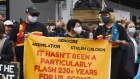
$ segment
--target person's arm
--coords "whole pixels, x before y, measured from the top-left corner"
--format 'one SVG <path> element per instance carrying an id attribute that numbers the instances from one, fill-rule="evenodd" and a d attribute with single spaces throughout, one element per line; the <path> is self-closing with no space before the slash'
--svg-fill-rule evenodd
<path id="1" fill-rule="evenodd" d="M 15 42 L 12 42 L 12 48 L 14 56 L 14 59 L 12 59 L 16 62 L 17 61 L 16 58 L 15 48 L 16 44 Z"/>
<path id="2" fill-rule="evenodd" d="M 117 43 L 123 46 L 127 46 L 128 44 L 128 36 L 126 31 L 123 27 L 118 25 L 119 35 L 119 40 L 117 40 Z"/>
<path id="3" fill-rule="evenodd" d="M 117 40 L 117 43 L 120 45 L 127 46 L 128 44 L 129 43 L 125 40 Z"/>
<path id="4" fill-rule="evenodd" d="M 10 40 L 12 44 L 12 48 L 14 56 L 13 60 L 16 62 L 17 60 L 16 59 L 16 55 L 15 48 L 17 39 L 18 29 L 20 28 L 16 28 L 20 25 L 15 25 L 17 26 L 14 26 L 13 30 L 11 32 L 10 36 Z"/>
<path id="5" fill-rule="evenodd" d="M 42 28 L 43 36 L 49 37 L 48 36 L 48 31 L 45 25 L 43 24 L 42 23 Z"/>
<path id="6" fill-rule="evenodd" d="M 124 28 L 126 24 L 126 18 L 123 16 L 121 19 L 121 24 Z"/>
<path id="7" fill-rule="evenodd" d="M 128 45 L 128 42 L 125 40 L 118 40 L 118 43 L 123 45 L 126 46 Z"/>
<path id="8" fill-rule="evenodd" d="M 4 61 L 13 61 L 13 54 L 12 45 L 10 41 L 8 40 L 6 40 L 4 45 L 3 48 L 4 51 L 1 53 L 1 60 Z"/>
<path id="9" fill-rule="evenodd" d="M 108 41 L 111 43 L 116 43 L 122 46 L 127 46 L 128 44 L 128 42 L 124 40 L 117 40 L 117 42 L 114 41 L 109 39 Z"/>
<path id="10" fill-rule="evenodd" d="M 93 39 L 96 40 L 97 40 L 97 36 L 99 35 L 99 32 L 101 32 L 101 27 L 103 26 L 98 26 L 96 30 L 94 31 L 93 35 Z"/>

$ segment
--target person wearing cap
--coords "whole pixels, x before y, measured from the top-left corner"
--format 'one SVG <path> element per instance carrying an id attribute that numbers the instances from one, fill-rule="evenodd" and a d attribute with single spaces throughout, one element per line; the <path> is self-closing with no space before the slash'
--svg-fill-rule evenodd
<path id="1" fill-rule="evenodd" d="M 10 40 L 5 37 L 4 38 L 5 28 L 3 22 L 4 21 L 0 21 L 0 61 L 1 63 L 4 62 L 2 63 L 7 62 L 13 61 L 13 56 L 12 45 L 10 41 Z"/>
<path id="2" fill-rule="evenodd" d="M 10 34 L 12 30 L 13 26 L 13 22 L 11 20 L 7 20 L 4 22 L 5 30 L 5 36 L 9 39 L 10 38 Z"/>
<path id="3" fill-rule="evenodd" d="M 120 69 L 124 67 L 119 63 L 121 63 L 121 59 L 123 52 L 121 48 L 123 46 L 127 46 L 128 44 L 127 34 L 125 29 L 120 25 L 118 25 L 114 23 L 116 19 L 116 16 L 113 9 L 109 7 L 105 7 L 102 11 L 99 12 L 100 16 L 99 16 L 102 21 L 104 24 L 103 26 L 99 26 L 96 30 L 94 34 L 93 39 L 98 40 L 105 40 L 105 39 L 112 43 L 112 53 L 111 57 L 112 55 L 111 60 L 111 79 L 120 79 L 121 74 L 120 73 Z M 115 33 L 117 33 L 119 35 L 117 39 L 114 42 L 111 38 L 111 35 Z M 118 31 L 116 32 L 112 31 L 114 24 L 116 28 L 114 29 Z"/>
<path id="4" fill-rule="evenodd" d="M 14 26 L 15 25 L 19 23 L 15 20 L 12 20 Z"/>
<path id="5" fill-rule="evenodd" d="M 27 36 L 30 35 L 34 35 L 43 36 L 47 36 L 48 31 L 47 30 L 45 25 L 39 22 L 37 22 L 37 19 L 40 13 L 39 13 L 35 7 L 31 6 L 27 8 L 25 12 L 26 19 L 25 24 L 26 26 L 24 31 L 19 30 L 23 28 L 19 26 L 21 25 L 19 24 L 15 25 L 12 31 L 10 37 L 11 42 L 12 40 L 14 55 L 14 61 L 16 61 L 20 62 L 20 79 L 24 79 L 23 72 L 23 66 L 24 68 L 23 64 L 23 60 L 24 56 L 23 58 L 24 53 L 23 55 L 24 47 L 24 37 L 22 36 L 27 35 Z M 19 35 L 20 32 L 23 32 L 20 34 L 24 34 L 23 35 Z"/>

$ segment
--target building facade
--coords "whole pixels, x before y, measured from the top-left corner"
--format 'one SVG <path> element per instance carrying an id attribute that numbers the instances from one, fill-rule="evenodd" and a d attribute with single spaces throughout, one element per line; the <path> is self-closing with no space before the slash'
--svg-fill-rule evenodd
<path id="1" fill-rule="evenodd" d="M 7 12 L 9 13 L 5 14 L 8 16 L 7 19 L 14 20 L 20 21 L 19 20 L 20 17 L 24 19 L 25 19 L 25 11 L 28 6 L 35 6 L 40 12 L 41 13 L 38 19 L 41 22 L 47 22 L 51 20 L 56 20 L 61 19 L 65 21 L 63 22 L 67 23 L 68 20 L 72 18 L 73 18 L 73 10 L 75 3 L 79 0 L 48 0 L 48 2 L 42 3 L 32 3 L 31 0 L 8 0 L 9 2 L 9 7 Z M 110 7 L 114 8 L 115 12 L 117 16 L 117 20 L 118 20 L 122 17 L 120 16 L 124 16 L 128 19 L 126 20 L 129 20 L 137 21 L 137 19 L 140 15 L 140 9 L 137 9 L 127 6 L 117 3 L 113 2 L 110 0 L 105 0 L 106 5 Z M 95 0 L 97 1 L 101 4 L 100 5 L 102 4 L 102 0 Z"/>
<path id="2" fill-rule="evenodd" d="M 55 13 L 56 5 L 56 1 L 54 0 L 49 0 L 48 2 L 42 3 L 32 3 L 31 0 L 9 0 L 10 2 L 10 18 L 11 20 L 15 20 L 19 21 L 20 17 L 24 19 L 25 19 L 25 11 L 27 7 L 31 6 L 35 6 L 37 8 L 40 13 L 40 15 L 38 19 L 40 22 L 45 22 L 51 20 L 55 20 L 56 15 L 55 17 L 55 15 L 56 11 Z"/>

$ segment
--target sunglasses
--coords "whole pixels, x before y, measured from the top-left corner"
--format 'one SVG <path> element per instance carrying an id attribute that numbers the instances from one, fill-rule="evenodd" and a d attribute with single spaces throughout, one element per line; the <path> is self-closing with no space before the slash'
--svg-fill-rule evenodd
<path id="1" fill-rule="evenodd" d="M 37 16 L 38 18 L 39 14 L 34 13 L 36 14 L 31 14 L 31 16 L 34 16 L 32 17 Z"/>

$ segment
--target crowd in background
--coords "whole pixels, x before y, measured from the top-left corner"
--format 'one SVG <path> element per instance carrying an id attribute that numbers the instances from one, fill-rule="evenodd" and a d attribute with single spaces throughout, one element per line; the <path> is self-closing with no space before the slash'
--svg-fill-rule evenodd
<path id="1" fill-rule="evenodd" d="M 123 16 L 121 20 L 116 22 L 117 28 L 118 28 L 119 36 L 117 40 L 115 41 L 110 40 L 110 39 L 112 32 L 112 31 L 116 17 L 115 13 L 114 12 L 111 8 L 108 7 L 104 10 L 99 13 L 100 19 L 100 24 L 89 24 L 83 23 L 79 20 L 75 19 L 70 19 L 67 23 L 66 25 L 63 21 L 64 20 L 57 20 L 55 24 L 53 25 L 49 25 L 45 26 L 46 28 L 41 24 L 40 23 L 36 23 L 35 19 L 39 16 L 40 13 L 37 12 L 37 10 L 29 6 L 28 11 L 24 12 L 26 13 L 26 25 L 25 31 L 27 34 L 31 34 L 32 33 L 38 29 L 38 31 L 43 32 L 39 34 L 35 33 L 40 36 L 55 37 L 65 37 L 80 38 L 94 40 L 101 40 L 106 39 L 110 42 L 112 43 L 112 47 L 111 70 L 111 79 L 133 79 L 140 70 L 139 66 L 140 60 L 140 29 L 136 27 L 140 27 L 140 21 L 139 19 L 139 24 L 135 25 L 133 21 L 127 21 Z M 18 42 L 17 40 L 18 36 L 17 38 L 16 36 L 18 32 L 20 35 L 20 31 L 16 31 L 20 28 L 18 23 L 15 21 L 7 20 L 3 22 L 2 16 L 0 16 L 0 61 L 6 60 L 7 61 L 16 61 L 21 62 L 21 65 L 22 65 L 23 58 L 19 56 L 24 56 L 22 55 L 17 54 L 16 50 Z M 36 13 L 33 13 L 29 10 L 32 9 L 36 11 Z M 23 66 L 21 66 L 21 70 L 22 73 L 20 74 L 23 74 Z M 20 76 L 20 79 L 23 79 L 23 76 Z M 11 42 L 9 41 L 13 41 L 16 43 Z M 34 25 L 36 28 L 34 30 Z M 27 28 L 27 27 L 31 27 L 32 28 Z M 34 20 L 32 19 L 33 17 L 34 19 Z M 23 39 L 22 43 L 24 41 Z M 38 26 L 35 25 L 40 25 Z M 37 28 L 40 27 L 42 28 Z"/>

